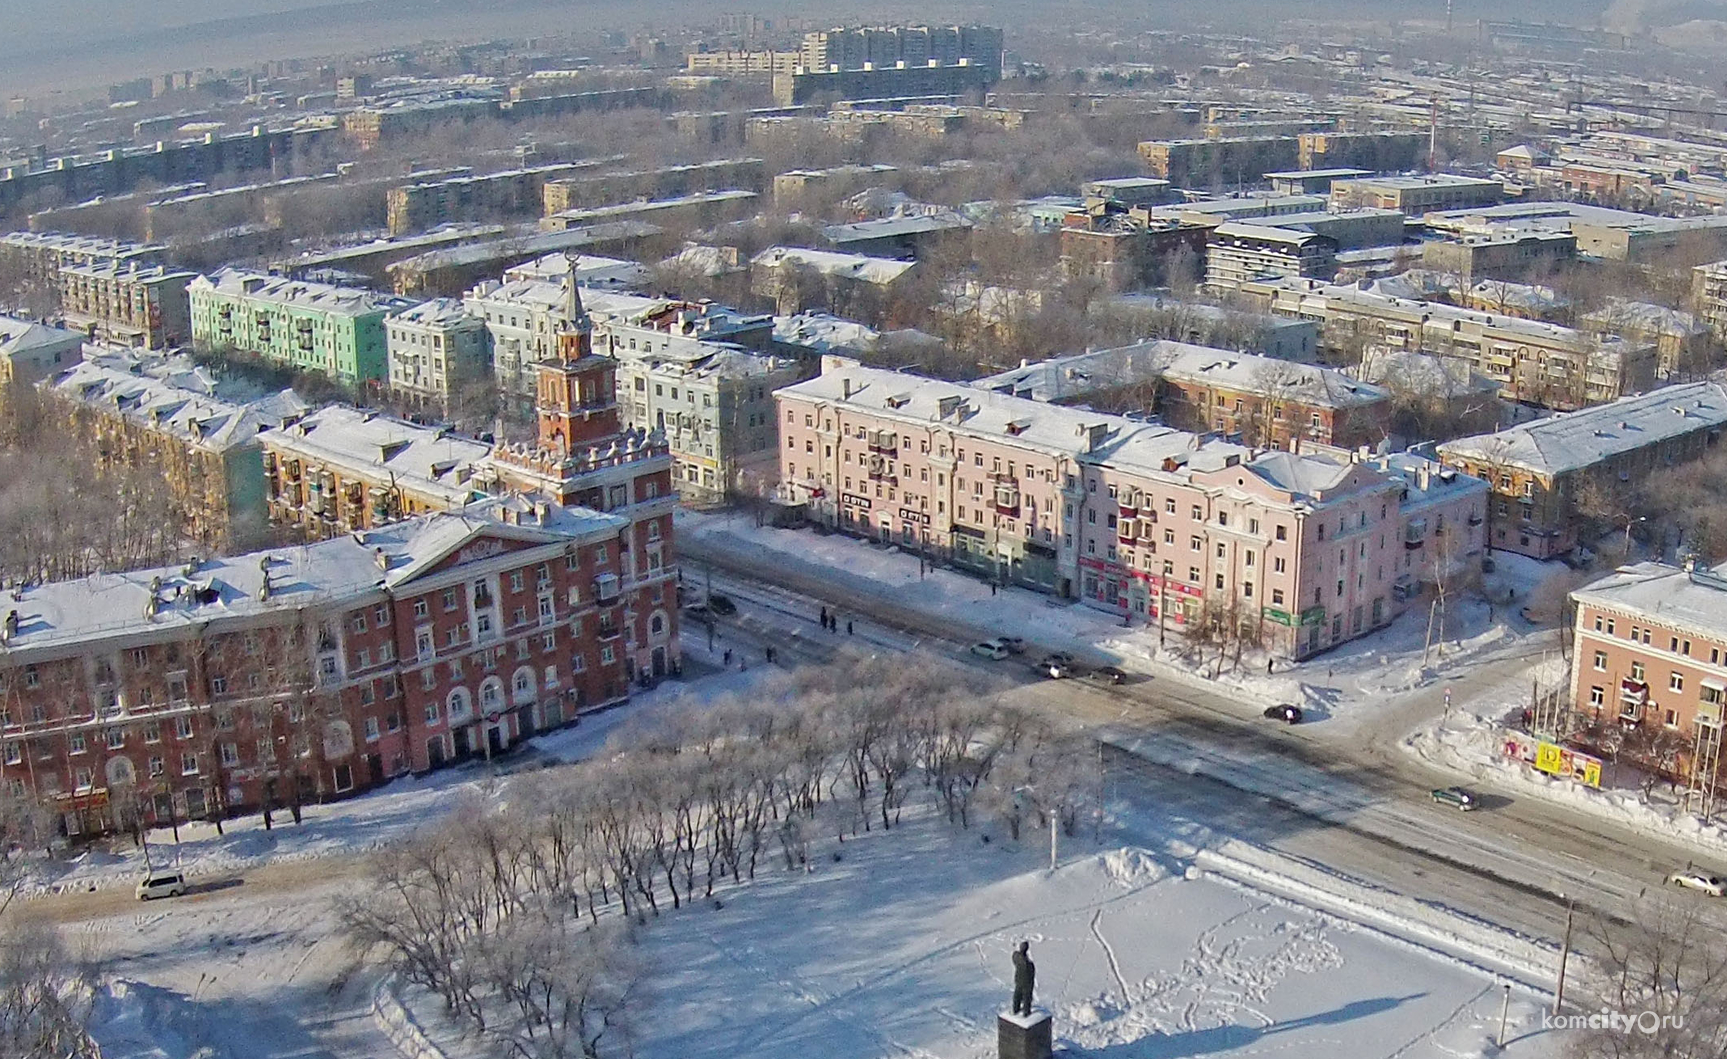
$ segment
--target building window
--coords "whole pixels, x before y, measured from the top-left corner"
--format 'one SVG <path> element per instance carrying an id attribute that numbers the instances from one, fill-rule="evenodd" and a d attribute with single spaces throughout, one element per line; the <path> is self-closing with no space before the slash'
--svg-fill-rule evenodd
<path id="1" fill-rule="evenodd" d="M 1605 695 L 1603 686 L 1592 686 L 1590 690 L 1589 699 L 1590 705 L 1599 707 L 1604 704 Z"/>
<path id="2" fill-rule="evenodd" d="M 240 763 L 240 758 L 236 744 L 231 742 L 220 743 L 221 760 L 223 767 L 232 769 L 238 767 Z"/>
<path id="3" fill-rule="evenodd" d="M 1645 664 L 1639 661 L 1633 661 L 1630 668 L 1632 679 L 1640 683 L 1645 682 L 1646 678 Z"/>
<path id="4" fill-rule="evenodd" d="M 198 758 L 196 753 L 191 751 L 182 752 L 182 775 L 195 775 L 199 772 L 198 765 Z"/>
<path id="5" fill-rule="evenodd" d="M 1682 674 L 1678 672 L 1670 672 L 1669 690 L 1681 693 L 1684 689 L 1684 679 Z"/>
<path id="6" fill-rule="evenodd" d="M 1593 656 L 1594 662 L 1594 669 L 1597 671 L 1606 671 L 1608 658 L 1606 652 L 1602 651 L 1596 651 Z"/>
<path id="7" fill-rule="evenodd" d="M 1272 604 L 1275 606 L 1280 606 L 1284 604 L 1285 596 L 1283 589 L 1274 589 L 1272 592 Z"/>

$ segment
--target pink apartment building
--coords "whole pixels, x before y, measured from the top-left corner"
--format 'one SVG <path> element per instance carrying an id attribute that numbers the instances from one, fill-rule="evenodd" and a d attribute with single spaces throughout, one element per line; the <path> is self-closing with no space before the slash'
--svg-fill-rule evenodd
<path id="1" fill-rule="evenodd" d="M 1481 558 L 1487 484 L 1414 455 L 1377 456 L 1331 449 L 1302 453 L 1256 450 L 1156 424 L 1013 397 L 954 383 L 868 368 L 830 356 L 820 377 L 778 390 L 782 487 L 816 519 L 841 529 L 921 550 L 994 579 L 1028 585 L 1120 614 L 1126 619 L 1182 627 L 1206 618 L 1258 630 L 1270 649 L 1298 659 L 1385 625 L 1435 578 L 1453 576 Z"/>

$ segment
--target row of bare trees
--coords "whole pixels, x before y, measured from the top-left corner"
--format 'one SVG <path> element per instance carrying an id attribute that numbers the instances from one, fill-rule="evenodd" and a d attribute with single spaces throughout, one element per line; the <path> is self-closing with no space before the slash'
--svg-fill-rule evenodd
<path id="1" fill-rule="evenodd" d="M 0 790 L 0 1055 L 25 1059 L 93 1059 L 100 1054 L 86 1032 L 96 966 L 74 959 L 51 926 L 23 918 L 14 906 L 27 881 L 34 851 L 45 848 L 56 836 L 57 814 L 24 796 Z"/>
<path id="2" fill-rule="evenodd" d="M 1052 821 L 1072 834 L 1096 808 L 1099 794 L 1095 749 L 1083 739 L 1058 736 L 1030 717 L 988 701 L 977 689 L 953 687 L 947 668 L 903 658 L 846 657 L 827 666 L 774 677 L 751 695 L 678 711 L 670 721 L 630 732 L 600 759 L 516 779 L 499 809 L 464 805 L 449 824 L 378 854 L 365 892 L 344 904 L 344 922 L 357 944 L 381 952 L 403 979 L 432 992 L 464 1030 L 521 1059 L 600 1055 L 629 1034 L 623 1016 L 642 971 L 630 945 L 630 930 L 770 870 L 809 870 L 812 840 L 896 827 L 915 796 L 961 828 L 990 819 L 1011 836 Z"/>

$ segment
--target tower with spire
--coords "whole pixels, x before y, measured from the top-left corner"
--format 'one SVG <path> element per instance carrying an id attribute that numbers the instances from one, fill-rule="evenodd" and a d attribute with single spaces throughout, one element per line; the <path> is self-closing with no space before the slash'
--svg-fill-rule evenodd
<path id="1" fill-rule="evenodd" d="M 615 397 L 615 363 L 610 357 L 593 353 L 593 324 L 582 301 L 576 273 L 576 260 L 572 254 L 566 281 L 566 323 L 559 335 L 554 356 L 535 364 L 537 435 L 539 448 L 562 455 L 585 449 L 618 435 L 622 428 Z"/>

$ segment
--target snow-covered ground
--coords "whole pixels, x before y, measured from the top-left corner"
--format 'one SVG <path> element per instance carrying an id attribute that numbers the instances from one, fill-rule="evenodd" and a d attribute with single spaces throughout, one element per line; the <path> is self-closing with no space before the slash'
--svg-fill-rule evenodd
<path id="1" fill-rule="evenodd" d="M 1571 572 L 1561 564 L 1496 552 L 1494 572 L 1486 576 L 1481 597 L 1451 599 L 1440 640 L 1437 622 L 1429 645 L 1429 608 L 1413 608 L 1383 630 L 1348 643 L 1298 667 L 1267 672 L 1267 656 L 1250 650 L 1218 672 L 1214 654 L 1199 658 L 1177 633 L 1140 624 L 1124 627 L 1119 616 L 1016 587 L 992 592 L 988 583 L 952 569 L 921 569 L 917 554 L 840 535 L 757 526 L 749 514 L 677 512 L 678 532 L 683 538 L 725 552 L 802 565 L 853 588 L 908 608 L 1112 662 L 1123 668 L 1232 688 L 1254 703 L 1297 703 L 1315 720 L 1338 720 L 1335 730 L 1341 737 L 1386 697 L 1435 683 L 1442 668 L 1491 657 L 1515 645 L 1533 629 L 1519 614 L 1526 600 L 1544 598 Z"/>
<path id="2" fill-rule="evenodd" d="M 1511 1048 L 1493 1051 L 1502 991 L 1493 977 L 1335 918 L 1209 874 L 1143 847 L 1088 844 L 1053 873 L 1037 865 L 1043 851 L 1034 839 L 1021 848 L 927 820 L 846 843 L 811 875 L 777 873 L 726 896 L 721 909 L 702 904 L 651 925 L 641 936 L 653 983 L 636 1030 L 639 1055 L 692 1057 L 746 1054 L 763 1059 L 905 1055 L 962 1059 L 995 1055 L 995 1017 L 1011 994 L 1010 948 L 1027 939 L 1038 968 L 1037 1002 L 1054 1014 L 1058 1046 L 1086 1056 L 1278 1055 L 1296 1059 L 1554 1054 L 1552 1035 L 1533 1034 L 1539 999 L 1520 992 L 1511 996 Z"/>
<path id="3" fill-rule="evenodd" d="M 1706 823 L 1682 807 L 1680 794 L 1662 783 L 1645 795 L 1642 774 L 1628 766 L 1604 763 L 1601 789 L 1591 789 L 1572 779 L 1551 776 L 1505 754 L 1504 743 L 1520 711 L 1529 705 L 1532 685 L 1550 686 L 1564 678 L 1565 660 L 1555 657 L 1542 660 L 1485 694 L 1454 704 L 1444 715 L 1426 721 L 1400 741 L 1405 752 L 1498 788 L 1554 802 L 1646 833 L 1657 834 L 1714 851 L 1727 851 L 1727 830 L 1718 822 Z"/>

